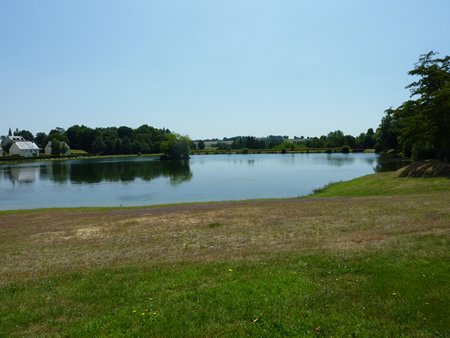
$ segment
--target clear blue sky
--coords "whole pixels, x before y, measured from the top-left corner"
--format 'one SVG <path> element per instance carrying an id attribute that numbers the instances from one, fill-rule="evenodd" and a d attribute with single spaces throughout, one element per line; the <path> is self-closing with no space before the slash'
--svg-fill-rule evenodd
<path id="1" fill-rule="evenodd" d="M 338 129 L 355 137 L 369 128 L 377 128 L 386 108 L 396 107 L 409 98 L 409 91 L 403 88 L 415 79 L 406 73 L 413 68 L 420 55 L 433 50 L 444 56 L 450 54 L 450 0 L 404 0 L 278 1 L 192 0 L 144 1 L 88 0 L 64 1 L 0 0 L 0 135 L 7 134 L 8 128 L 47 133 L 55 127 L 67 128 L 76 124 L 92 127 L 127 126 L 135 128 L 145 124 L 159 128 L 165 127 L 194 139 L 244 135 L 265 136 L 269 134 L 296 136 L 319 136 Z"/>

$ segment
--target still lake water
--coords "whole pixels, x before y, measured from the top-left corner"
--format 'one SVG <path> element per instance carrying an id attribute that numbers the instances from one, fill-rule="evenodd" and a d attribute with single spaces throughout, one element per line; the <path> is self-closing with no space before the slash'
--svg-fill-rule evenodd
<path id="1" fill-rule="evenodd" d="M 309 194 L 313 190 L 331 182 L 346 180 L 381 171 L 395 170 L 405 164 L 391 161 L 377 154 L 337 154 L 255 154 L 195 155 L 188 161 L 161 162 L 157 157 L 101 158 L 60 161 L 47 161 L 28 163 L 0 165 L 0 210 L 8 210 L 63 207 L 101 207 L 139 206 L 174 203 L 296 197 Z"/>

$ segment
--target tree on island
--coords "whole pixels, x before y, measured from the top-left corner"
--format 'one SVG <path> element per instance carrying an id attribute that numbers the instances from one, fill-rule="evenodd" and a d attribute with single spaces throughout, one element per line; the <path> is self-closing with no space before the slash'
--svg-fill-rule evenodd
<path id="1" fill-rule="evenodd" d="M 166 140 L 161 143 L 161 149 L 165 156 L 164 159 L 172 159 L 176 160 L 181 159 L 185 159 L 189 157 L 189 152 L 191 140 L 188 136 L 186 136 L 174 133 L 169 133 L 171 134 L 166 134 Z"/>
<path id="2" fill-rule="evenodd" d="M 404 102 L 401 106 L 396 109 L 391 109 L 386 112 L 397 121 L 396 126 L 396 130 L 399 135 L 399 140 L 404 149 L 409 149 L 417 154 L 432 149 L 437 159 L 450 162 L 450 55 L 443 58 L 433 58 L 437 53 L 431 51 L 427 54 L 421 55 L 419 61 L 415 64 L 415 68 L 408 73 L 410 75 L 416 75 L 421 78 L 417 81 L 412 83 L 406 87 L 410 89 L 411 93 L 411 97 L 418 96 L 418 99 Z"/>

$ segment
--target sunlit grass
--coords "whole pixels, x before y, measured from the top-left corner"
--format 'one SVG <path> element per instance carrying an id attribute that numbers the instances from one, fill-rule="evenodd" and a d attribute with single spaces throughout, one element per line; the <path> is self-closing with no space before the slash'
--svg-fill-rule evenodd
<path id="1" fill-rule="evenodd" d="M 378 174 L 328 186 L 319 196 L 330 194 L 331 198 L 317 198 L 190 204 L 136 208 L 54 209 L 0 213 L 0 336 L 189 336 L 311 336 L 356 336 L 371 337 L 416 336 L 433 337 L 450 335 L 448 318 L 450 261 L 449 241 L 450 213 L 448 179 L 397 179 L 388 174 Z"/>

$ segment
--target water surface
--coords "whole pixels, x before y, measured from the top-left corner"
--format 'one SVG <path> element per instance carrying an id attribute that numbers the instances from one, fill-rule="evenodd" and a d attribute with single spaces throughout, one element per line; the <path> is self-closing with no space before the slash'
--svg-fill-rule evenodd
<path id="1" fill-rule="evenodd" d="M 173 203 L 296 197 L 309 194 L 313 190 L 331 182 L 351 179 L 376 172 L 396 169 L 405 163 L 392 162 L 377 154 L 255 154 L 195 155 L 188 161 L 177 161 L 161 162 L 156 157 L 100 158 L 59 161 L 47 161 L 28 163 L 0 165 L 0 210 L 65 207 L 124 206 L 140 206 Z"/>

